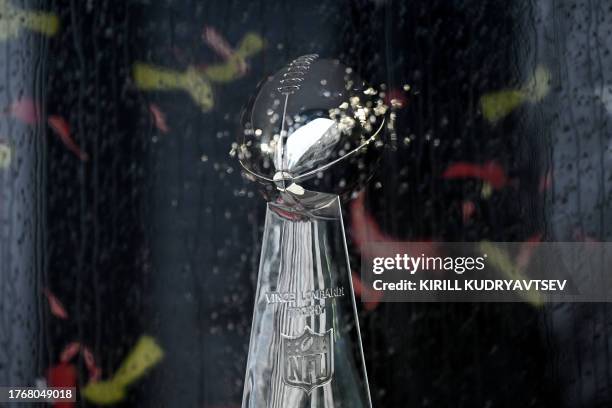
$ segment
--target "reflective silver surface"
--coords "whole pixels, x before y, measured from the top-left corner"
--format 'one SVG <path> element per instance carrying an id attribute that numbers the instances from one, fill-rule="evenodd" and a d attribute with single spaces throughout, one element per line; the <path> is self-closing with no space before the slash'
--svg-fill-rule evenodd
<path id="1" fill-rule="evenodd" d="M 266 183 L 274 183 L 279 190 L 301 195 L 303 188 L 314 191 L 342 194 L 369 177 L 371 167 L 378 159 L 377 147 L 382 146 L 381 136 L 388 108 L 376 90 L 368 85 L 351 69 L 336 60 L 322 59 L 315 54 L 298 57 L 264 83 L 243 116 L 244 134 L 239 138 L 238 155 L 241 165 L 255 180 Z M 321 181 L 324 171 L 332 167 L 333 176 L 331 180 Z"/>
<path id="2" fill-rule="evenodd" d="M 370 397 L 344 235 L 339 198 L 335 197 L 314 211 L 299 211 L 292 206 L 269 202 L 267 212 L 245 381 L 242 408 L 371 408 Z"/>

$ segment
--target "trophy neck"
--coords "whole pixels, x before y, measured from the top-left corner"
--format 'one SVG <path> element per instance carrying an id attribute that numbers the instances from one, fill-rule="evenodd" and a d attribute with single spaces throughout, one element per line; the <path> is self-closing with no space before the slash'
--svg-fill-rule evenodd
<path id="1" fill-rule="evenodd" d="M 277 200 L 268 203 L 268 209 L 284 219 L 296 221 L 314 219 L 326 219 L 335 220 L 340 217 L 340 199 L 338 195 L 312 192 L 308 192 L 298 198 L 293 195 L 285 193 L 279 195 Z"/>

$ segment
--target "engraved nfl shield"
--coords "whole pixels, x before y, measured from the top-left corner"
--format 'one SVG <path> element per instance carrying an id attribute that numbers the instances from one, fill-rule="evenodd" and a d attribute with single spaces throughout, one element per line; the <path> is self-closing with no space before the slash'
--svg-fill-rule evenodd
<path id="1" fill-rule="evenodd" d="M 314 388 L 322 386 L 332 380 L 334 370 L 333 349 L 333 329 L 330 329 L 326 332 L 322 334 L 314 333 L 307 325 L 303 334 L 297 337 L 291 337 L 282 335 L 282 358 L 283 380 L 286 385 L 301 388 L 309 394 Z"/>

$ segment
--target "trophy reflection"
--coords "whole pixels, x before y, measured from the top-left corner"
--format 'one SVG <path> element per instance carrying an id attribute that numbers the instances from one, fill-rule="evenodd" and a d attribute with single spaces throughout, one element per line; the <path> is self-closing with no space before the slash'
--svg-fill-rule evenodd
<path id="1" fill-rule="evenodd" d="M 334 60 L 321 59 L 316 55 L 306 55 L 294 60 L 264 83 L 246 111 L 243 120 L 244 135 L 239 141 L 237 151 L 246 176 L 262 184 L 268 200 L 242 406 L 246 408 L 291 408 L 372 407 L 361 341 L 339 197 L 349 194 L 366 182 L 378 160 L 387 108 L 374 90 L 370 88 L 349 68 Z"/>

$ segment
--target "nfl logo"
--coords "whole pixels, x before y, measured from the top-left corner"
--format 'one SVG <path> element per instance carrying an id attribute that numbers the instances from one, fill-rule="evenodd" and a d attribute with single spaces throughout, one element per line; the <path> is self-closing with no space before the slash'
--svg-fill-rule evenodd
<path id="1" fill-rule="evenodd" d="M 309 394 L 314 388 L 319 387 L 331 381 L 334 372 L 333 349 L 333 328 L 322 334 L 315 333 L 307 326 L 302 335 L 295 337 L 291 337 L 282 335 L 282 375 L 284 383 L 290 386 L 300 388 Z"/>

